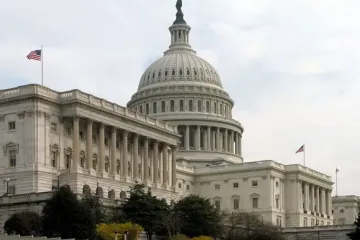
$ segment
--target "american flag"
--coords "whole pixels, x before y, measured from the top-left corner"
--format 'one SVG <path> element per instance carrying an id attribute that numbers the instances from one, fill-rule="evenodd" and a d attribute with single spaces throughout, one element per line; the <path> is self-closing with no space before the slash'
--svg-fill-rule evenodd
<path id="1" fill-rule="evenodd" d="M 32 59 L 37 61 L 41 61 L 41 50 L 33 50 L 35 51 L 31 51 L 27 56 L 27 57 L 30 61 Z"/>
<path id="2" fill-rule="evenodd" d="M 298 153 L 306 151 L 305 150 L 305 145 L 303 145 L 295 152 Z"/>

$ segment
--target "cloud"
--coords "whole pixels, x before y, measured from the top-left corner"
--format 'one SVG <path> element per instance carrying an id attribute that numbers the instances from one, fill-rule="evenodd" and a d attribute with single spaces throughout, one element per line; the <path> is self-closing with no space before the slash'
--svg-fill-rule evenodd
<path id="1" fill-rule="evenodd" d="M 297 1 L 273 0 L 246 1 L 242 0 L 184 0 L 185 19 L 192 27 L 190 39 L 192 45 L 199 55 L 213 64 L 220 74 L 224 86 L 236 103 L 233 115 L 245 126 L 243 151 L 246 161 L 253 160 L 272 159 L 287 164 L 302 163 L 302 156 L 293 154 L 302 144 L 306 143 L 307 165 L 334 177 L 336 166 L 340 166 L 339 181 L 339 194 L 360 194 L 353 184 L 358 174 L 358 158 L 360 151 L 357 143 L 360 135 L 359 81 L 360 71 L 357 65 L 359 61 L 360 24 L 358 11 L 360 3 L 356 1 L 312 0 Z M 163 54 L 171 42 L 168 28 L 175 19 L 175 0 L 91 1 L 80 0 L 76 1 L 65 0 L 57 3 L 40 0 L 35 3 L 13 0 L 2 4 L 0 11 L 0 49 L 1 53 L 0 78 L 0 88 L 6 88 L 27 83 L 40 83 L 40 63 L 24 58 L 29 51 L 44 45 L 44 73 L 46 85 L 57 90 L 67 90 L 76 88 L 125 105 L 137 88 L 140 77 L 148 65 Z"/>

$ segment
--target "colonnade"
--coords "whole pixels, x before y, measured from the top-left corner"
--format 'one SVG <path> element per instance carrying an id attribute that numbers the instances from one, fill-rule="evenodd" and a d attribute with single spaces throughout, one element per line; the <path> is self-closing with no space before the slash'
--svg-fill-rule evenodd
<path id="1" fill-rule="evenodd" d="M 184 126 L 179 126 L 178 130 L 182 137 L 180 148 L 184 150 L 197 150 L 216 151 L 225 152 L 237 155 L 242 155 L 241 142 L 242 135 L 238 132 L 229 129 L 218 127 L 204 126 L 194 125 L 188 125 Z"/>
<path id="2" fill-rule="evenodd" d="M 171 146 L 167 143 L 156 140 L 125 129 L 119 129 L 114 126 L 106 125 L 103 123 L 95 123 L 99 128 L 94 128 L 94 122 L 90 119 L 82 119 L 81 121 L 86 120 L 86 152 L 84 169 L 89 170 L 93 170 L 94 153 L 93 152 L 94 137 L 93 129 L 99 129 L 98 134 L 99 138 L 97 142 L 98 150 L 98 157 L 99 167 L 97 171 L 104 174 L 110 174 L 114 176 L 118 175 L 126 180 L 140 180 L 157 184 L 169 185 L 171 181 L 171 187 L 176 187 L 176 162 L 177 146 Z M 82 167 L 80 164 L 80 117 L 73 117 L 73 145 L 72 168 L 77 168 Z M 107 144 L 110 154 L 109 165 L 106 165 L 105 156 L 105 150 Z M 110 129 L 110 142 L 106 144 L 105 137 L 106 133 Z M 171 153 L 171 160 L 169 156 Z"/>
<path id="3" fill-rule="evenodd" d="M 320 215 L 324 217 L 332 215 L 332 203 L 331 190 L 306 182 L 297 181 L 300 186 L 301 195 L 300 193 L 301 199 L 302 207 L 305 213 L 305 210 L 308 214 L 312 213 L 315 214 Z"/>

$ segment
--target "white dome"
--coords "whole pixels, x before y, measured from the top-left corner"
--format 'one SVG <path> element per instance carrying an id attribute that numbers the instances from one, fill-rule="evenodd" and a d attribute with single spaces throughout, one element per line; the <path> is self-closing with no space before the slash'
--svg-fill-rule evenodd
<path id="1" fill-rule="evenodd" d="M 176 50 L 167 53 L 148 67 L 142 76 L 139 85 L 138 90 L 142 90 L 150 88 L 169 85 L 173 86 L 177 84 L 186 85 L 195 85 L 219 88 L 222 89 L 222 84 L 219 76 L 215 69 L 205 60 L 197 56 L 194 52 L 188 51 L 182 51 Z"/>

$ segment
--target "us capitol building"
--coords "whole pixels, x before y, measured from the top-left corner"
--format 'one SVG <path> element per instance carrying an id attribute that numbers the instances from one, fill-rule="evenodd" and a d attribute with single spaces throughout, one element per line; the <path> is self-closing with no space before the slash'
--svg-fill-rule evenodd
<path id="1" fill-rule="evenodd" d="M 244 162 L 242 156 L 242 139 L 244 128 L 238 121 L 232 118 L 233 101 L 223 87 L 218 73 L 208 62 L 198 56 L 190 45 L 190 27 L 183 18 L 180 1 L 178 0 L 176 19 L 170 29 L 171 45 L 163 56 L 148 67 L 141 77 L 138 89 L 125 107 L 78 90 L 59 92 L 40 85 L 28 85 L 0 91 L 0 185 L 0 195 L 1 227 L 14 212 L 28 210 L 40 212 L 44 203 L 58 186 L 67 185 L 76 193 L 83 194 L 97 192 L 103 199 L 104 204 L 117 206 L 127 197 L 129 187 L 137 182 L 141 182 L 152 188 L 154 194 L 170 202 L 193 193 L 211 199 L 216 207 L 222 210 L 237 210 L 254 211 L 264 220 L 282 227 L 295 227 L 333 224 L 331 195 L 333 183 L 331 177 L 301 165 L 286 165 L 270 160 L 254 162 Z"/>

